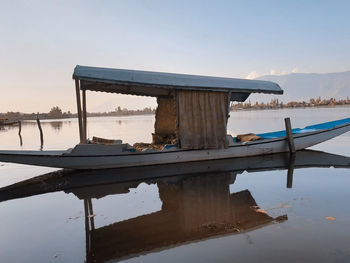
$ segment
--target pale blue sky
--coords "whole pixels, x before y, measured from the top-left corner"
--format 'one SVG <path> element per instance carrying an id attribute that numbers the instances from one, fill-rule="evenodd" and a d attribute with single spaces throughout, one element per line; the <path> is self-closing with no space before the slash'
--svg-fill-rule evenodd
<path id="1" fill-rule="evenodd" d="M 1 0 L 0 5 L 0 34 L 1 38 L 0 61 L 0 112 L 9 111 L 21 111 L 28 112 L 47 111 L 56 104 L 66 110 L 76 111 L 73 82 L 71 77 L 75 64 L 184 73 L 247 78 L 271 73 L 278 74 L 293 72 L 333 72 L 350 70 L 350 1 L 190 1 L 147 1 L 143 0 L 107 1 L 14 1 Z M 154 100 L 137 97 L 128 97 L 117 95 L 106 96 L 99 93 L 88 93 L 88 110 L 110 110 L 118 106 L 133 108 L 141 108 L 148 105 L 154 106 Z"/>

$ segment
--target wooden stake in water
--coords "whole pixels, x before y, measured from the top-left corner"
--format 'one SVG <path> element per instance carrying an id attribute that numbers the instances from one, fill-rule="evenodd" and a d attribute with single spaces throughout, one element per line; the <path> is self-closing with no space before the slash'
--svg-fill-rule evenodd
<path id="1" fill-rule="evenodd" d="M 21 122 L 22 121 L 18 120 L 18 124 L 19 128 L 18 135 L 21 136 Z"/>
<path id="2" fill-rule="evenodd" d="M 287 188 L 292 188 L 293 182 L 293 176 L 295 161 L 296 154 L 291 153 L 289 159 L 288 171 L 287 176 Z"/>
<path id="3" fill-rule="evenodd" d="M 289 149 L 291 153 L 295 153 L 296 149 L 295 151 L 294 139 L 292 134 L 292 130 L 291 125 L 290 118 L 285 118 L 285 122 L 286 132 L 288 143 Z"/>
<path id="4" fill-rule="evenodd" d="M 41 124 L 38 116 L 36 120 L 37 121 L 38 129 L 39 127 L 40 135 L 41 147 L 40 147 L 42 150 L 43 146 L 43 132 L 41 126 Z"/>
<path id="5" fill-rule="evenodd" d="M 21 122 L 22 121 L 18 120 L 18 124 L 19 128 L 18 134 L 20 139 L 20 146 L 24 145 L 23 144 L 22 142 L 21 131 Z"/>

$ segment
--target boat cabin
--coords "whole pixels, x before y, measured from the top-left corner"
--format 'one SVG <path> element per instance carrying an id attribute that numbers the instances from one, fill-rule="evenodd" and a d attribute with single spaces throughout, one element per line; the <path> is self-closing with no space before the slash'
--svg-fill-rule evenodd
<path id="1" fill-rule="evenodd" d="M 86 90 L 94 91 L 156 97 L 158 105 L 155 118 L 155 129 L 152 135 L 152 145 L 158 146 L 175 145 L 183 150 L 194 149 L 220 149 L 227 148 L 229 143 L 227 137 L 227 123 L 229 116 L 230 101 L 244 102 L 252 93 L 284 94 L 278 84 L 267 81 L 240 79 L 167 73 L 132 70 L 78 66 L 74 70 L 73 76 L 76 86 L 76 92 L 80 139 L 80 144 L 88 143 L 87 135 Z"/>

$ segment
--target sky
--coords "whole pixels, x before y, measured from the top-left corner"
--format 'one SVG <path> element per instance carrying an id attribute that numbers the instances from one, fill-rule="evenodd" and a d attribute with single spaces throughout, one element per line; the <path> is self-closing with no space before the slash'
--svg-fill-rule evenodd
<path id="1" fill-rule="evenodd" d="M 339 72 L 350 70 L 350 1 L 295 0 L 291 1 L 250 1 L 218 0 L 214 1 L 198 0 L 190 1 L 150 0 L 78 1 L 0 0 L 0 112 L 14 111 L 27 112 L 48 112 L 52 106 L 59 106 L 64 111 L 76 112 L 74 83 L 72 79 L 73 70 L 77 64 L 81 65 L 181 73 L 242 78 L 254 78 L 268 74 L 276 75 L 294 72 L 317 73 Z M 87 92 L 87 111 L 110 111 L 119 106 L 131 109 L 138 109 L 148 106 L 156 107 L 155 99 L 142 97 Z"/>

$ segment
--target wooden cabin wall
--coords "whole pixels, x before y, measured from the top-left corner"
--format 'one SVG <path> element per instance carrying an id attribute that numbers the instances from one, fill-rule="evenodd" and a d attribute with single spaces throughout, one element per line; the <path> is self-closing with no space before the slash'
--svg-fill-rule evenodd
<path id="1" fill-rule="evenodd" d="M 229 93 L 223 92 L 199 91 L 189 91 L 179 90 L 176 94 L 177 103 L 178 121 L 177 133 L 181 149 L 217 149 L 228 148 L 227 133 L 227 127 L 229 99 Z"/>
<path id="2" fill-rule="evenodd" d="M 153 136 L 153 144 L 163 144 L 172 143 L 171 141 L 175 139 L 176 135 L 176 113 L 175 100 L 172 96 L 172 98 L 157 98 L 158 107 L 157 107 L 155 119 L 155 133 L 151 136 Z"/>

